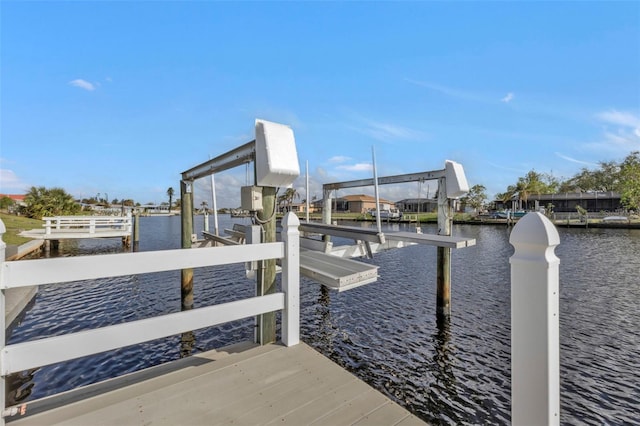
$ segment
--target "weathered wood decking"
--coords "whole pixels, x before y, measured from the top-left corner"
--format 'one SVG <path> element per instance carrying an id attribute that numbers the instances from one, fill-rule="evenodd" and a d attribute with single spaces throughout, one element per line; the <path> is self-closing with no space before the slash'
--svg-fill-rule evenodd
<path id="1" fill-rule="evenodd" d="M 277 345 L 258 346 L 247 343 L 230 346 L 222 350 L 208 352 L 42 400 L 29 406 L 27 416 L 11 422 L 11 426 L 42 425 L 149 425 L 312 425 L 417 425 L 425 423 L 304 343 L 289 347 Z"/>

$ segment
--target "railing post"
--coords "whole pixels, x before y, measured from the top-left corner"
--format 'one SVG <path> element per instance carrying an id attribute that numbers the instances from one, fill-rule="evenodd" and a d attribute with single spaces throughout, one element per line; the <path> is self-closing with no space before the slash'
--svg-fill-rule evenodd
<path id="1" fill-rule="evenodd" d="M 50 235 L 51 233 L 51 218 L 43 218 L 45 221 L 45 233 L 46 235 Z"/>
<path id="2" fill-rule="evenodd" d="M 560 420 L 559 337 L 559 260 L 553 251 L 560 242 L 558 232 L 554 226 L 542 213 L 529 213 L 519 220 L 511 233 L 510 242 L 516 250 L 510 259 L 511 267 L 511 329 L 512 425 L 558 425 Z"/>
<path id="3" fill-rule="evenodd" d="M 89 230 L 90 234 L 94 234 L 96 231 L 96 222 L 95 218 L 91 218 L 93 219 L 90 219 L 90 225 Z"/>
<path id="4" fill-rule="evenodd" d="M 4 373 L 5 369 L 1 362 L 2 357 L 0 359 L 0 426 L 5 425 L 4 415 L 6 400 L 6 382 Z M 5 331 L 6 327 L 5 320 L 5 290 L 0 288 L 0 350 L 4 350 L 6 343 Z M 1 219 L 0 222 L 0 274 L 4 273 L 4 264 L 6 256 L 6 244 L 3 240 L 3 237 L 6 230 L 4 223 Z"/>
<path id="5" fill-rule="evenodd" d="M 299 336 L 300 318 L 300 268 L 299 250 L 300 252 L 299 232 L 298 228 L 300 223 L 298 218 L 294 213 L 290 212 L 284 216 L 282 223 L 283 228 L 282 235 L 282 239 L 285 245 L 285 256 L 282 260 L 282 289 L 285 294 L 285 308 L 282 314 L 282 341 L 286 346 L 290 346 L 298 344 L 300 340 Z"/>

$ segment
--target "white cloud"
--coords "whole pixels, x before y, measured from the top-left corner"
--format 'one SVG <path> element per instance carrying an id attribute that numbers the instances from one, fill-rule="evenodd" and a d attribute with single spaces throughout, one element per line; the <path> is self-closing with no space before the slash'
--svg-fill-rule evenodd
<path id="1" fill-rule="evenodd" d="M 508 103 L 512 101 L 515 97 L 514 93 L 510 92 L 507 95 L 501 99 L 501 102 Z"/>
<path id="2" fill-rule="evenodd" d="M 378 122 L 371 120 L 364 120 L 364 126 L 349 126 L 360 133 L 362 133 L 382 142 L 393 142 L 396 140 L 413 140 L 427 138 L 424 133 L 405 127 L 389 123 Z"/>
<path id="3" fill-rule="evenodd" d="M 486 101 L 483 97 L 475 93 L 445 86 L 428 82 L 419 81 L 405 78 L 405 82 L 406 81 L 412 84 L 432 90 L 453 98 L 476 101 Z"/>
<path id="4" fill-rule="evenodd" d="M 341 165 L 336 167 L 336 169 L 347 171 L 359 172 L 362 171 L 370 171 L 374 170 L 372 164 L 368 163 L 355 163 L 357 164 L 349 165 Z"/>
<path id="5" fill-rule="evenodd" d="M 344 156 L 333 156 L 335 157 L 331 157 L 328 161 L 330 163 L 342 163 L 350 160 L 350 157 Z"/>
<path id="6" fill-rule="evenodd" d="M 596 114 L 596 118 L 608 125 L 603 130 L 603 139 L 599 142 L 588 144 L 587 147 L 596 150 L 603 150 L 622 155 L 635 150 L 640 150 L 640 116 L 629 112 L 611 110 Z"/>
<path id="7" fill-rule="evenodd" d="M 564 160 L 575 163 L 589 166 L 598 167 L 598 164 L 580 160 L 564 155 L 558 152 L 555 152 L 555 155 Z"/>
<path id="8" fill-rule="evenodd" d="M 368 133 L 375 138 L 383 141 L 394 138 L 395 139 L 415 139 L 420 137 L 420 132 L 404 127 L 388 123 L 373 122 L 369 122 L 369 126 Z"/>
<path id="9" fill-rule="evenodd" d="M 17 192 L 21 192 L 26 191 L 28 185 L 21 181 L 19 177 L 12 170 L 8 169 L 0 169 L 0 192 L 7 193 Z"/>
<path id="10" fill-rule="evenodd" d="M 602 121 L 613 124 L 617 124 L 626 127 L 633 127 L 636 131 L 640 129 L 640 116 L 637 116 L 629 112 L 625 112 L 614 110 L 598 113 L 596 116 Z"/>
<path id="11" fill-rule="evenodd" d="M 92 91 L 95 90 L 95 85 L 82 79 L 77 79 L 69 82 L 69 85 L 76 87 L 81 88 L 88 91 Z"/>

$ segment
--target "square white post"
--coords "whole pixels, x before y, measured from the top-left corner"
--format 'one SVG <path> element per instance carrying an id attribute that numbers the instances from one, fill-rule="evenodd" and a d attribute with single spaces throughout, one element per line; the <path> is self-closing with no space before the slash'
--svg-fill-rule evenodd
<path id="1" fill-rule="evenodd" d="M 512 425 L 560 425 L 559 335 L 559 260 L 553 251 L 560 242 L 558 232 L 552 223 L 541 213 L 527 213 L 515 226 L 510 237 L 510 242 L 516 250 L 510 259 L 511 267 L 511 335 Z"/>
<path id="2" fill-rule="evenodd" d="M 300 300 L 300 260 L 299 255 L 300 251 L 299 232 L 298 228 L 300 223 L 298 217 L 292 212 L 288 212 L 284 217 L 282 221 L 283 230 L 282 233 L 282 239 L 285 245 L 285 255 L 282 261 L 282 289 L 285 294 L 285 308 L 282 314 L 282 341 L 287 346 L 292 346 L 298 344 L 300 340 Z"/>

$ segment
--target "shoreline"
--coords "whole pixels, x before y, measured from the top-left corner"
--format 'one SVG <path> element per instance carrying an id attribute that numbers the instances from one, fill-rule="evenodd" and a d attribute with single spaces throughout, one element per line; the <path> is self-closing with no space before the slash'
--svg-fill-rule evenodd
<path id="1" fill-rule="evenodd" d="M 569 228 L 574 228 L 629 229 L 640 229 L 640 222 L 604 222 L 600 221 L 596 222 L 582 222 L 574 221 L 568 222 L 565 220 L 551 220 L 556 227 Z M 518 219 L 511 219 L 510 221 L 506 219 L 481 219 L 483 220 L 454 219 L 452 224 L 500 226 L 514 226 L 518 221 Z M 363 218 L 337 218 L 333 220 L 340 221 L 371 222 L 375 223 L 375 219 Z M 404 220 L 392 220 L 390 221 L 383 221 L 383 223 L 392 223 L 415 224 L 419 222 Z M 421 221 L 420 224 L 437 224 L 437 220 L 430 219 Z M 311 220 L 321 220 L 321 218 L 311 218 Z"/>

